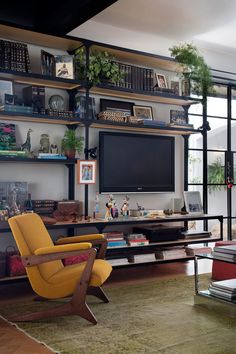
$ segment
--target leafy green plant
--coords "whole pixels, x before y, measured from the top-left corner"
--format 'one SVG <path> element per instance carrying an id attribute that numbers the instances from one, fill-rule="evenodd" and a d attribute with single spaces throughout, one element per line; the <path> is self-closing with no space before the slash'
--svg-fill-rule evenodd
<path id="1" fill-rule="evenodd" d="M 225 182 L 225 170 L 223 165 L 222 167 L 222 163 L 220 158 L 218 157 L 214 162 L 209 165 L 208 166 L 208 183 L 210 184 L 214 184 L 209 186 L 209 190 L 210 194 L 212 191 L 220 191 L 222 188 L 223 187 L 219 184 L 224 184 Z"/>
<path id="2" fill-rule="evenodd" d="M 68 154 L 69 151 L 77 152 L 78 154 L 82 153 L 84 144 L 84 137 L 77 137 L 76 132 L 76 130 L 70 129 L 68 129 L 65 133 L 63 138 L 61 142 L 61 150 L 67 154 Z"/>
<path id="3" fill-rule="evenodd" d="M 75 51 L 75 58 L 76 76 L 78 80 L 83 80 L 87 79 L 91 85 L 96 85 L 105 81 L 109 80 L 111 83 L 115 84 L 123 79 L 123 74 L 120 72 L 118 64 L 114 62 L 115 58 L 105 51 L 100 51 L 90 50 L 89 62 L 89 66 L 88 71 L 86 76 L 86 68 L 85 51 L 83 46 Z"/>
<path id="4" fill-rule="evenodd" d="M 183 70 L 181 74 L 182 77 L 190 80 L 191 86 L 193 91 L 198 95 L 202 96 L 206 96 L 213 91 L 213 85 L 212 78 L 209 66 L 206 63 L 203 57 L 199 52 L 196 46 L 188 43 L 183 43 L 185 44 L 176 45 L 170 48 L 171 55 L 176 61 L 182 65 Z"/>

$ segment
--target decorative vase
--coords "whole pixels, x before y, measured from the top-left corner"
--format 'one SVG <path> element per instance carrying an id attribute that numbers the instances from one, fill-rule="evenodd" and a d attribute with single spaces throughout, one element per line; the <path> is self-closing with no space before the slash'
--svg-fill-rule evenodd
<path id="1" fill-rule="evenodd" d="M 68 149 L 70 150 L 66 150 L 65 153 L 65 154 L 68 158 L 69 159 L 74 159 L 75 157 L 76 151 L 73 149 Z"/>

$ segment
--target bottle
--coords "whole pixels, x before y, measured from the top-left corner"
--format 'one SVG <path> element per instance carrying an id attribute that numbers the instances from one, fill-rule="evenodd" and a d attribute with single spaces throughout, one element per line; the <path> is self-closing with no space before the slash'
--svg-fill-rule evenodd
<path id="1" fill-rule="evenodd" d="M 93 215 L 95 220 L 96 216 L 99 212 L 99 194 L 97 191 L 95 197 L 95 202 L 94 212 Z"/>
<path id="2" fill-rule="evenodd" d="M 30 212 L 33 211 L 33 204 L 31 198 L 31 193 L 28 193 L 28 198 L 25 203 L 25 207 L 26 211 Z"/>

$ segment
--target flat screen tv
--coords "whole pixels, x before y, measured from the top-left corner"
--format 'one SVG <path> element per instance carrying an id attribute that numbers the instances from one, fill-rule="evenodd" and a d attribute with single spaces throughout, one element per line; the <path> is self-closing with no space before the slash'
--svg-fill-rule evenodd
<path id="1" fill-rule="evenodd" d="M 162 192 L 175 192 L 175 141 L 174 137 L 134 134 L 111 132 L 100 132 L 99 137 L 99 189 L 100 193 Z"/>

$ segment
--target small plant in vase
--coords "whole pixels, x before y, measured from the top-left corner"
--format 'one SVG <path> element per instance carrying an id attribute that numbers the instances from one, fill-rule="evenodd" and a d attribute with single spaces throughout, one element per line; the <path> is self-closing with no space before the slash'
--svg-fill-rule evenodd
<path id="1" fill-rule="evenodd" d="M 84 138 L 82 137 L 78 137 L 76 134 L 76 130 L 72 129 L 68 129 L 65 133 L 61 143 L 61 149 L 64 154 L 69 158 L 75 158 L 76 152 L 79 154 L 82 153 L 84 145 Z"/>
<path id="2" fill-rule="evenodd" d="M 123 75 L 120 71 L 118 64 L 114 61 L 114 57 L 109 54 L 108 52 L 104 51 L 100 51 L 90 50 L 89 63 L 89 67 L 86 76 L 86 67 L 85 52 L 84 48 L 80 48 L 75 51 L 75 58 L 76 76 L 78 80 L 88 80 L 90 85 L 93 86 L 98 84 L 105 83 L 116 84 L 123 79 Z"/>
<path id="3" fill-rule="evenodd" d="M 188 43 L 183 43 L 185 44 L 176 45 L 170 48 L 169 48 L 171 55 L 176 61 L 182 65 L 182 71 L 181 75 L 185 80 L 189 82 L 192 87 L 194 93 L 198 95 L 203 97 L 208 95 L 212 90 L 213 84 L 209 66 L 206 63 L 203 57 L 198 50 L 196 46 Z"/>

